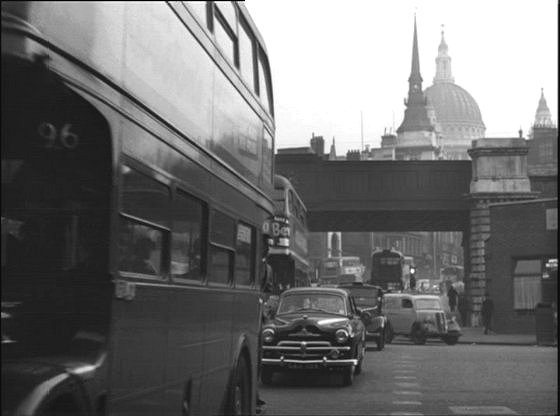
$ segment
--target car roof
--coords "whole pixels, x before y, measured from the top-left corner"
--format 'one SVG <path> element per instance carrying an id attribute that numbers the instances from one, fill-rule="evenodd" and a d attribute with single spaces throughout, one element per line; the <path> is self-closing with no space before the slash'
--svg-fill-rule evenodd
<path id="1" fill-rule="evenodd" d="M 386 297 L 407 297 L 416 299 L 420 298 L 425 299 L 441 299 L 440 296 L 436 295 L 422 294 L 400 293 L 387 293 L 383 296 Z"/>
<path id="2" fill-rule="evenodd" d="M 282 296 L 301 293 L 318 294 L 337 294 L 345 296 L 349 295 L 345 290 L 337 288 L 325 287 L 298 287 L 296 288 L 291 288 L 284 291 L 281 295 Z"/>
<path id="3" fill-rule="evenodd" d="M 379 286 L 373 285 L 361 282 L 353 282 L 351 283 L 341 283 L 336 286 L 339 288 L 345 288 L 343 289 L 350 288 L 366 288 L 370 289 L 372 288 L 379 289 L 383 289 Z"/>

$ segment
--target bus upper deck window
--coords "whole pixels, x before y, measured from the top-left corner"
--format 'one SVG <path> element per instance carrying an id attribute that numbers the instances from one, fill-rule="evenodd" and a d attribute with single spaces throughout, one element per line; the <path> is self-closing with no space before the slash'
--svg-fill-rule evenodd
<path id="1" fill-rule="evenodd" d="M 217 42 L 220 48 L 230 62 L 237 65 L 235 52 L 236 44 L 235 26 L 231 26 L 221 9 L 215 13 L 214 25 L 213 25 L 216 42 Z"/>
<path id="2" fill-rule="evenodd" d="M 185 3 L 187 3 L 189 7 L 199 19 L 205 28 L 208 28 L 208 9 L 207 2 L 203 1 L 189 1 Z"/>
<path id="3" fill-rule="evenodd" d="M 242 19 L 239 34 L 239 58 L 240 72 L 252 91 L 255 91 L 254 67 L 255 61 L 255 52 L 253 36 L 247 24 Z"/>
<path id="4" fill-rule="evenodd" d="M 258 67 L 259 89 L 259 95 L 263 104 L 268 112 L 271 114 L 273 114 L 270 85 L 270 73 L 268 69 L 268 64 L 266 56 L 261 47 L 259 55 Z"/>

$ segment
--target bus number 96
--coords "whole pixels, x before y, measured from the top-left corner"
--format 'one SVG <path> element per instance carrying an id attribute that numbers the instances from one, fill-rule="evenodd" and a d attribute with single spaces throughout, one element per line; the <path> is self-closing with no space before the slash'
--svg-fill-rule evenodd
<path id="1" fill-rule="evenodd" d="M 43 145 L 44 148 L 53 149 L 63 149 L 74 150 L 79 146 L 80 140 L 79 136 L 71 131 L 72 124 L 64 124 L 61 129 L 57 129 L 57 127 L 50 123 L 46 122 L 42 122 L 37 129 L 39 136 L 44 140 Z"/>

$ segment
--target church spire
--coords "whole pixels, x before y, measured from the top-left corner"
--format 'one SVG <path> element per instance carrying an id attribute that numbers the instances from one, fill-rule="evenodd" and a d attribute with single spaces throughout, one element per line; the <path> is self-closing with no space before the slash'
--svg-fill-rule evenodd
<path id="1" fill-rule="evenodd" d="M 438 55 L 436 59 L 436 74 L 434 78 L 434 84 L 438 83 L 447 82 L 454 83 L 454 79 L 452 75 L 451 68 L 451 58 L 448 54 L 448 47 L 445 41 L 444 35 L 443 24 L 442 26 L 441 37 L 441 41 L 438 50 Z"/>
<path id="2" fill-rule="evenodd" d="M 427 112 L 427 100 L 422 90 L 422 78 L 420 72 L 416 18 L 415 14 L 414 19 L 413 48 L 412 55 L 411 73 L 408 80 L 409 84 L 408 99 L 404 101 L 406 106 L 404 119 L 397 131 L 398 134 L 408 131 L 433 131 L 434 127 L 429 118 Z"/>
<path id="3" fill-rule="evenodd" d="M 414 24 L 413 45 L 412 58 L 411 73 L 409 79 L 409 97 L 411 93 L 415 93 L 422 90 L 422 78 L 420 72 L 420 68 L 418 48 L 417 34 L 416 15 L 414 17 Z"/>
<path id="4" fill-rule="evenodd" d="M 547 105 L 546 99 L 545 99 L 543 90 L 541 87 L 541 95 L 535 117 L 534 127 L 554 127 L 554 124 L 552 120 L 550 111 Z"/>

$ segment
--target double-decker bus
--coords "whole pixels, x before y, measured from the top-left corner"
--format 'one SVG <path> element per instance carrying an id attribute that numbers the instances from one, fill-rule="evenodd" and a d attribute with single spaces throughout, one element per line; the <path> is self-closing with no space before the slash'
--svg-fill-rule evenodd
<path id="1" fill-rule="evenodd" d="M 322 259 L 319 268 L 319 286 L 335 286 L 342 283 L 351 283 L 359 281 L 363 278 L 364 267 L 359 257 L 357 256 L 342 256 L 338 257 L 331 257 Z"/>
<path id="2" fill-rule="evenodd" d="M 292 184 L 287 178 L 276 174 L 274 178 L 274 188 L 273 197 L 275 205 L 275 214 L 268 233 L 270 235 L 268 257 L 268 263 L 272 266 L 273 274 L 273 286 L 276 293 L 291 287 L 310 286 L 310 268 L 308 256 L 308 239 L 307 212 L 306 208 Z"/>
<path id="3" fill-rule="evenodd" d="M 403 271 L 405 262 L 405 258 L 401 252 L 393 249 L 374 250 L 371 257 L 371 269 L 370 284 L 379 286 L 386 290 L 394 291 L 403 290 L 404 286 L 403 277 Z"/>
<path id="4" fill-rule="evenodd" d="M 82 415 L 255 414 L 260 320 L 260 288 L 266 239 L 261 228 L 274 215 L 272 166 L 274 125 L 271 76 L 264 42 L 244 5 L 234 2 L 2 2 L 2 415 Z"/>

